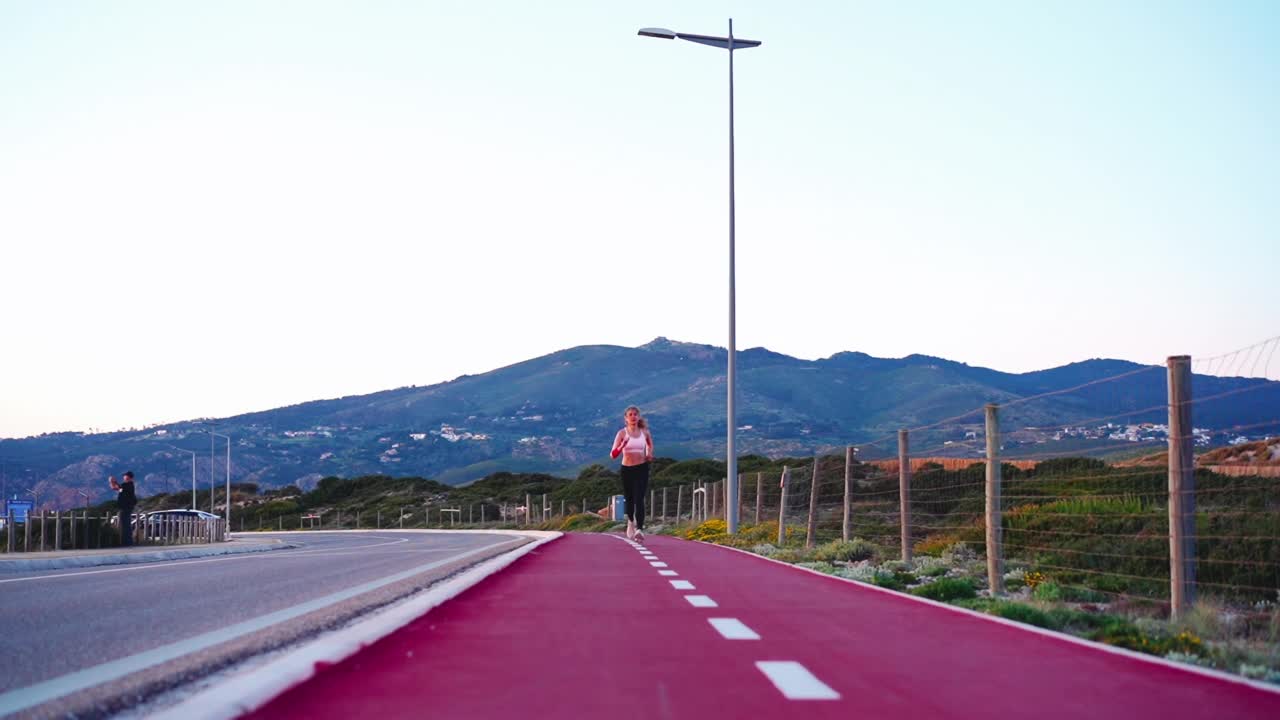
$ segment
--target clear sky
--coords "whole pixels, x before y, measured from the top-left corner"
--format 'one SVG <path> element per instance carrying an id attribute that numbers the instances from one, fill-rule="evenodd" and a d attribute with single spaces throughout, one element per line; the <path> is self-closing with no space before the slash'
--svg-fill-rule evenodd
<path id="1" fill-rule="evenodd" d="M 765 44 L 736 54 L 738 343 L 812 359 L 851 349 L 891 358 L 920 352 L 1017 373 L 1100 356 L 1155 363 L 1172 354 L 1216 355 L 1280 333 L 1280 5 L 1273 2 L 391 2 L 0 1 L 0 436 L 132 426 L 264 409 L 303 401 L 450 380 L 580 344 L 638 345 L 657 337 L 727 344 L 727 52 L 699 45 L 637 37 L 640 26 L 723 35 L 732 16 L 737 35 Z"/>

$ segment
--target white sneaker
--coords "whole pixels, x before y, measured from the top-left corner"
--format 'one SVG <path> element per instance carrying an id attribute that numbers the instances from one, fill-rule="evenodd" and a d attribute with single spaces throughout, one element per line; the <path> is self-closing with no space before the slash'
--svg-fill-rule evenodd
<path id="1" fill-rule="evenodd" d="M 626 536 L 628 540 L 634 541 L 635 535 L 637 531 L 635 525 L 634 520 L 628 519 L 626 531 Z"/>
<path id="2" fill-rule="evenodd" d="M 634 532 L 633 537 L 634 541 L 642 544 L 644 541 L 644 534 L 642 530 L 636 529 Z"/>

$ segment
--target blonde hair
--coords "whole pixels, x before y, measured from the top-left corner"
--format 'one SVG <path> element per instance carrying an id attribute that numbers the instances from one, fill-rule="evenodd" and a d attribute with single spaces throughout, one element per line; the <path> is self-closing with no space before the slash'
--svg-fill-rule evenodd
<path id="1" fill-rule="evenodd" d="M 633 410 L 635 410 L 637 414 L 637 427 L 642 430 L 647 429 L 647 422 L 644 417 L 640 414 L 640 410 L 637 406 L 631 405 L 624 410 L 624 418 L 627 413 Z"/>

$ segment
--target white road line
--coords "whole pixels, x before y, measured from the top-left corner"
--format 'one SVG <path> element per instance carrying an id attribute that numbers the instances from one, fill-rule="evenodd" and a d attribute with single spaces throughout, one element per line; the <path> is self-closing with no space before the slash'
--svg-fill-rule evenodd
<path id="1" fill-rule="evenodd" d="M 654 555 L 650 554 L 646 554 L 641 556 L 648 561 L 655 561 L 661 559 Z"/>
<path id="2" fill-rule="evenodd" d="M 818 679 L 799 662 L 791 661 L 757 661 L 756 666 L 788 700 L 839 700 L 841 695 Z"/>
<path id="3" fill-rule="evenodd" d="M 671 580 L 670 583 L 674 589 L 683 590 L 691 590 L 695 589 L 694 585 L 690 581 L 684 580 Z"/>
<path id="4" fill-rule="evenodd" d="M 659 575 L 668 577 L 673 576 L 678 576 L 677 572 L 673 570 L 659 570 Z"/>
<path id="5" fill-rule="evenodd" d="M 651 561 L 650 564 L 652 567 L 659 568 L 664 568 L 668 567 L 667 562 L 659 562 Z"/>
<path id="6" fill-rule="evenodd" d="M 709 618 L 708 621 L 725 639 L 732 640 L 759 640 L 761 636 L 740 621 L 735 618 Z"/>
<path id="7" fill-rule="evenodd" d="M 717 603 L 707 595 L 687 595 L 683 597 L 694 607 L 707 608 L 711 608 L 718 607 Z"/>

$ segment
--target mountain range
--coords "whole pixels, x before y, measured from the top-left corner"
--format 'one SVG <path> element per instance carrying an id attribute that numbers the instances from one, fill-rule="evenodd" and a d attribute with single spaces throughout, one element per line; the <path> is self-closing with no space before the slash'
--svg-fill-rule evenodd
<path id="1" fill-rule="evenodd" d="M 106 498 L 105 476 L 133 468 L 145 494 L 190 488 L 193 461 L 200 486 L 225 478 L 225 441 L 218 437 L 210 453 L 209 429 L 231 437 L 231 480 L 273 487 L 294 483 L 308 489 L 322 477 L 376 474 L 428 477 L 456 485 L 499 471 L 569 472 L 608 459 L 609 444 L 626 405 L 639 405 L 652 426 L 658 454 L 674 458 L 713 457 L 725 451 L 726 349 L 659 338 L 637 348 L 597 345 L 574 347 L 477 375 L 464 375 L 449 382 L 311 402 L 226 418 L 185 421 L 141 430 L 104 433 L 56 433 L 0 441 L 4 481 L 9 494 L 34 488 L 43 507 L 71 507 Z M 891 360 L 847 351 L 819 360 L 804 360 L 756 347 L 737 353 L 739 453 L 796 457 L 856 443 L 865 457 L 895 455 L 897 428 L 936 425 L 912 436 L 912 447 L 943 455 L 977 455 L 973 437 L 982 438 L 982 406 L 1071 389 L 1045 398 L 1018 401 L 1001 412 L 1007 452 L 1101 452 L 1117 443 L 1060 444 L 1062 427 L 1162 423 L 1168 418 L 1165 368 L 1109 359 L 1088 360 L 1046 370 L 1013 374 L 921 354 Z M 1280 430 L 1280 382 L 1196 375 L 1193 380 L 1193 424 L 1216 432 L 1218 443 L 1243 431 L 1256 436 Z"/>

